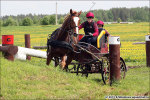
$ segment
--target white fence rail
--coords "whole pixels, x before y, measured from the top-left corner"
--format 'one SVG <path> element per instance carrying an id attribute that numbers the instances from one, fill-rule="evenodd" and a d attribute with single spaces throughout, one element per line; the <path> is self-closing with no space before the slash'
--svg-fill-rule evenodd
<path id="1" fill-rule="evenodd" d="M 41 58 L 47 58 L 47 56 L 46 51 L 42 51 L 28 48 L 20 47 L 18 47 L 18 51 L 16 55 L 15 56 L 16 59 L 25 60 L 26 60 L 27 55 Z"/>

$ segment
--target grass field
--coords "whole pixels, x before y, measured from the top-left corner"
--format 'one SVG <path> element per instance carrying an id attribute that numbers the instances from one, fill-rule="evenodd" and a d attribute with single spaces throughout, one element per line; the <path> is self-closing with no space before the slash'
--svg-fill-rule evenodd
<path id="1" fill-rule="evenodd" d="M 145 34 L 146 36 L 149 32 L 149 23 L 136 23 L 132 24 L 115 24 L 105 25 L 105 29 L 112 35 L 116 36 L 120 36 L 121 44 L 121 56 L 127 61 L 137 62 L 138 61 L 142 62 L 145 61 L 145 45 L 132 45 L 132 43 L 137 42 L 144 42 L 145 40 Z M 59 25 L 55 26 L 53 25 L 49 25 L 47 26 L 21 26 L 3 27 L 1 29 L 1 34 L 4 35 L 2 34 L 14 35 L 15 41 L 14 40 L 14 45 L 20 46 L 24 46 L 24 34 L 30 34 L 31 40 L 31 46 L 45 46 L 47 41 L 47 37 L 49 33 L 50 34 L 57 28 L 61 26 Z M 84 33 L 82 29 L 79 33 L 81 34 Z"/>
<path id="2" fill-rule="evenodd" d="M 105 28 L 111 35 L 120 36 L 122 46 L 121 47 L 121 56 L 125 59 L 127 66 L 139 66 L 133 69 L 129 69 L 126 75 L 126 78 L 120 82 L 112 84 L 114 86 L 104 85 L 101 79 L 101 74 L 94 74 L 90 75 L 87 79 L 85 77 L 77 76 L 73 74 L 62 71 L 59 67 L 54 68 L 52 62 L 50 66 L 45 65 L 46 61 L 45 59 L 37 58 L 32 57 L 32 61 L 23 61 L 15 60 L 15 62 L 8 61 L 1 56 L 1 92 L 0 97 L 5 100 L 10 99 L 93 99 L 91 100 L 98 99 L 105 99 L 105 96 L 115 95 L 122 96 L 146 96 L 150 95 L 149 86 L 149 76 L 150 68 L 146 67 L 145 60 L 146 60 L 145 53 L 145 45 L 142 44 L 138 45 L 132 45 L 132 43 L 137 42 L 145 42 L 145 36 L 149 31 L 149 23 L 136 23 L 132 24 L 115 24 L 105 25 Z M 13 34 L 15 39 L 13 44 L 19 46 L 24 46 L 24 34 L 31 34 L 31 46 L 42 46 L 46 45 L 47 39 L 48 34 L 52 33 L 59 26 L 52 26 L 23 26 L 1 27 L 1 35 L 8 34 Z M 83 33 L 82 29 L 79 33 Z"/>

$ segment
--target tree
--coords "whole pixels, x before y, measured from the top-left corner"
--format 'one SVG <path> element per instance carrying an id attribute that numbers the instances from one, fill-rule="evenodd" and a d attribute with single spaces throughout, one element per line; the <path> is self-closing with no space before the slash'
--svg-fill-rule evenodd
<path id="1" fill-rule="evenodd" d="M 103 19 L 103 21 L 108 21 L 108 17 L 106 12 L 105 11 L 102 13 Z"/>
<path id="2" fill-rule="evenodd" d="M 113 15 L 111 10 L 110 9 L 107 13 L 108 19 L 108 21 L 113 21 L 114 16 Z"/>
<path id="3" fill-rule="evenodd" d="M 41 24 L 44 25 L 48 25 L 49 24 L 49 20 L 48 16 L 44 16 L 41 20 Z"/>
<path id="4" fill-rule="evenodd" d="M 126 8 L 120 8 L 119 11 L 120 9 L 119 18 L 121 18 L 122 21 L 128 21 L 126 20 L 130 17 L 129 10 Z"/>
<path id="5" fill-rule="evenodd" d="M 113 8 L 109 10 L 97 9 L 99 10 L 92 10 L 92 11 L 94 14 L 95 18 L 98 18 L 93 20 L 95 20 L 95 21 L 99 20 L 106 21 L 117 21 L 119 17 L 122 21 L 126 21 L 143 22 L 149 22 L 150 18 L 149 19 L 150 14 L 150 12 L 149 14 L 150 8 L 148 7 L 141 7 L 131 8 L 127 8 L 123 7 L 125 8 Z M 14 15 L 8 16 L 9 15 L 4 16 L 1 18 L 2 20 L 3 25 L 6 26 L 20 25 L 21 26 L 23 22 L 24 18 L 28 17 L 32 19 L 34 24 L 40 25 L 38 24 L 46 25 L 50 24 L 54 25 L 55 23 L 55 15 L 45 15 L 41 14 L 37 15 L 33 14 L 35 15 L 30 14 L 26 15 L 20 14 L 21 15 L 13 16 Z M 80 19 L 80 23 L 82 23 L 87 20 L 86 16 L 87 12 L 82 12 L 80 16 L 79 15 Z M 65 20 L 65 16 L 68 14 L 62 14 L 64 15 L 58 14 L 57 19 L 58 17 L 58 23 L 62 24 L 61 23 L 63 22 L 63 17 Z M 47 18 L 44 17 L 47 16 Z"/>
<path id="6" fill-rule="evenodd" d="M 19 19 L 18 20 L 18 25 L 21 26 L 22 26 L 22 24 L 23 20 Z"/>
<path id="7" fill-rule="evenodd" d="M 120 8 L 112 8 L 111 11 L 112 9 L 112 13 L 114 17 L 113 21 L 117 21 L 117 20 L 119 17 L 120 12 Z"/>
<path id="8" fill-rule="evenodd" d="M 34 16 L 33 19 L 33 24 L 39 24 L 39 21 L 37 16 Z"/>
<path id="9" fill-rule="evenodd" d="M 55 25 L 56 22 L 55 15 L 51 15 L 49 19 L 49 24 L 54 25 Z"/>
<path id="10" fill-rule="evenodd" d="M 3 26 L 16 26 L 17 24 L 13 18 L 11 17 L 8 18 L 8 19 L 4 21 Z"/>
<path id="11" fill-rule="evenodd" d="M 80 14 L 82 15 L 78 16 L 80 17 L 80 23 L 84 23 L 82 22 L 86 21 L 86 13 L 84 12 Z"/>
<path id="12" fill-rule="evenodd" d="M 94 16 L 94 21 L 97 22 L 99 20 L 95 17 Z"/>
<path id="13" fill-rule="evenodd" d="M 64 18 L 62 16 L 59 20 L 59 24 L 62 24 L 64 22 Z"/>
<path id="14" fill-rule="evenodd" d="M 129 18 L 127 18 L 128 23 L 129 22 L 132 22 L 133 20 Z"/>
<path id="15" fill-rule="evenodd" d="M 97 10 L 93 11 L 95 18 L 97 18 L 99 20 L 103 20 L 103 16 L 104 18 L 103 14 L 102 16 L 103 10 L 99 9 L 101 10 Z"/>
<path id="16" fill-rule="evenodd" d="M 0 19 L 0 26 L 4 25 L 3 24 L 3 20 Z"/>
<path id="17" fill-rule="evenodd" d="M 33 23 L 32 19 L 28 17 L 27 17 L 23 19 L 22 24 L 24 26 L 31 26 Z"/>
<path id="18" fill-rule="evenodd" d="M 120 17 L 119 19 L 118 17 L 117 22 L 120 23 L 121 21 Z"/>

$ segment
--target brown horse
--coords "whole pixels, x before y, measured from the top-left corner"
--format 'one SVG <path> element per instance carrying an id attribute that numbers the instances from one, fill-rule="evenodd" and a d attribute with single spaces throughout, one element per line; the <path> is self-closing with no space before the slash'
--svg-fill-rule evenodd
<path id="1" fill-rule="evenodd" d="M 62 27 L 56 30 L 54 35 L 53 33 L 50 40 L 49 38 L 48 44 L 47 55 L 47 60 L 46 64 L 49 65 L 53 57 L 60 57 L 61 59 L 61 66 L 63 70 L 66 67 L 64 66 L 68 66 L 69 62 L 70 64 L 72 60 L 71 53 L 73 52 L 74 48 L 74 44 L 78 43 L 77 42 L 77 36 L 76 38 L 75 34 L 78 34 L 79 29 L 78 28 L 80 20 L 79 15 L 81 14 L 81 10 L 79 13 L 75 11 L 72 11 L 72 9 L 70 9 L 70 15 L 67 16 L 63 24 L 62 23 Z"/>

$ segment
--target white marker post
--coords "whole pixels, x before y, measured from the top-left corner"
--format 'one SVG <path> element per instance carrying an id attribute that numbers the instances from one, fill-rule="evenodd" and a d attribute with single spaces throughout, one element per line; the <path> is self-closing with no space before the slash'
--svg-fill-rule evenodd
<path id="1" fill-rule="evenodd" d="M 116 80 L 120 80 L 121 79 L 121 75 L 119 74 L 121 74 L 120 63 L 120 37 L 118 36 L 113 36 L 109 37 L 109 53 L 110 67 L 110 84 L 112 84 L 112 82 Z"/>
<path id="2" fill-rule="evenodd" d="M 146 35 L 145 37 L 146 43 L 146 56 L 147 66 L 150 67 L 150 35 Z"/>
<path id="3" fill-rule="evenodd" d="M 18 47 L 18 51 L 16 55 L 15 56 L 16 59 L 25 60 L 26 60 L 27 55 L 29 55 L 35 57 L 43 58 L 47 58 L 47 56 L 46 51 L 42 51 L 28 48 L 20 47 Z"/>

